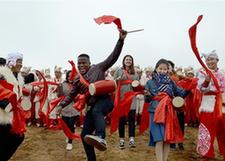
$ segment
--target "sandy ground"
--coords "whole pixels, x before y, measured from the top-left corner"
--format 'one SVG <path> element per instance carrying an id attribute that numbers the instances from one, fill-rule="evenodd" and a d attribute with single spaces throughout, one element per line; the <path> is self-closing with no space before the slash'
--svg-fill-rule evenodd
<path id="1" fill-rule="evenodd" d="M 74 149 L 71 151 L 65 151 L 66 139 L 61 131 L 47 130 L 43 128 L 29 127 L 26 133 L 25 140 L 11 159 L 10 161 L 85 161 L 86 159 L 85 153 L 81 141 L 74 141 L 73 143 Z M 137 135 L 136 140 L 137 147 L 132 149 L 127 147 L 123 150 L 118 149 L 118 138 L 117 134 L 112 135 L 107 137 L 108 149 L 106 152 L 100 152 L 96 149 L 97 157 L 97 161 L 155 161 L 154 148 L 148 147 L 148 131 L 143 135 Z M 195 144 L 197 136 L 197 129 L 191 128 L 186 128 L 185 143 L 184 142 L 185 150 L 181 152 L 175 149 L 170 152 L 168 161 L 203 161 L 200 156 L 196 153 L 195 148 L 196 144 Z M 216 158 L 212 161 L 217 161 L 222 160 L 221 156 L 219 155 L 217 145 L 216 147 Z M 82 130 L 77 127 L 77 131 L 78 133 Z"/>

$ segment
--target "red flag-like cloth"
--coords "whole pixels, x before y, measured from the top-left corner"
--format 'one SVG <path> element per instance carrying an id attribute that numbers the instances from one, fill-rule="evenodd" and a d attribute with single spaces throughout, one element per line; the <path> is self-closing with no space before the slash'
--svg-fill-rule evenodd
<path id="1" fill-rule="evenodd" d="M 222 114 L 222 93 L 221 93 L 219 84 L 216 78 L 212 72 L 210 71 L 202 60 L 199 53 L 196 43 L 196 37 L 197 27 L 200 21 L 201 21 L 203 17 L 202 15 L 198 17 L 197 21 L 194 25 L 189 28 L 189 34 L 191 46 L 194 53 L 198 61 L 208 74 L 209 74 L 213 81 L 217 90 L 216 100 L 216 104 L 214 110 L 215 117 L 220 117 Z"/>
<path id="2" fill-rule="evenodd" d="M 159 103 L 156 108 L 154 116 L 154 122 L 157 123 L 161 123 L 165 125 L 165 128 L 164 141 L 168 143 L 176 143 L 183 142 L 184 138 L 181 130 L 179 124 L 177 116 L 175 111 L 172 105 L 172 103 L 171 99 L 169 95 L 163 92 L 164 93 L 159 93 L 158 95 L 153 98 L 153 100 L 158 100 L 159 102 Z"/>
<path id="3" fill-rule="evenodd" d="M 122 29 L 122 25 L 120 19 L 114 16 L 110 15 L 104 15 L 100 17 L 94 19 L 96 23 L 100 25 L 100 24 L 104 23 L 105 24 L 109 24 L 113 22 L 113 23 L 117 25 L 118 30 L 121 30 Z"/>

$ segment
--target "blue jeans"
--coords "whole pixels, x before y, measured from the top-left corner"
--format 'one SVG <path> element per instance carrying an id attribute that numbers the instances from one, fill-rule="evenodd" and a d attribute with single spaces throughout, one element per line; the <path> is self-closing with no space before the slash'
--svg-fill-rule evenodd
<path id="1" fill-rule="evenodd" d="M 87 157 L 88 161 L 96 161 L 96 157 L 94 149 L 94 147 L 88 144 L 84 141 L 84 137 L 87 135 L 92 135 L 95 130 L 95 135 L 100 137 L 104 139 L 105 137 L 105 129 L 106 125 L 104 117 L 110 112 L 111 112 L 113 108 L 113 104 L 112 100 L 110 96 L 102 96 L 98 98 L 96 102 L 86 114 L 84 121 L 84 124 L 83 129 L 81 135 L 83 144 Z"/>

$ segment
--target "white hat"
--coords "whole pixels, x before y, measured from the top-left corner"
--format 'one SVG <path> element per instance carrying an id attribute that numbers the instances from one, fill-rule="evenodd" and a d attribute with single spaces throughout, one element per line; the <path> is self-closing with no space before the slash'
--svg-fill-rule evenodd
<path id="1" fill-rule="evenodd" d="M 50 68 L 48 68 L 44 70 L 44 75 L 46 76 L 50 76 Z"/>
<path id="2" fill-rule="evenodd" d="M 16 66 L 16 61 L 19 59 L 23 59 L 23 54 L 22 54 L 18 52 L 12 52 L 14 53 L 9 53 L 6 60 L 6 65 L 11 68 L 15 66 Z"/>
<path id="3" fill-rule="evenodd" d="M 54 71 L 54 72 L 58 71 L 56 72 L 61 72 L 62 68 L 62 67 L 55 66 Z"/>
<path id="4" fill-rule="evenodd" d="M 27 73 L 28 75 L 29 71 L 30 73 L 31 67 L 22 67 L 21 72 L 23 73 Z"/>
<path id="5" fill-rule="evenodd" d="M 213 51 L 207 54 L 202 53 L 202 57 L 204 57 L 206 59 L 210 58 L 214 58 L 218 60 L 219 60 L 218 56 L 215 49 L 214 51 L 213 49 Z"/>
<path id="6" fill-rule="evenodd" d="M 189 70 L 188 69 L 187 74 L 195 74 L 194 70 Z"/>

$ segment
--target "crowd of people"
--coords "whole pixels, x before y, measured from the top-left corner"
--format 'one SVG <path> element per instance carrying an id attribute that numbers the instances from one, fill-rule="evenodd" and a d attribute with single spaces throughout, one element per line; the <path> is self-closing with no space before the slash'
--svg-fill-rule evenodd
<path id="1" fill-rule="evenodd" d="M 156 63 L 154 67 L 147 67 L 143 70 L 136 64 L 132 55 L 127 55 L 123 58 L 121 67 L 117 67 L 113 66 L 119 57 L 121 53 L 126 35 L 126 31 L 120 31 L 119 39 L 113 51 L 106 59 L 99 63 L 92 65 L 88 54 L 79 54 L 77 61 L 77 71 L 67 69 L 63 72 L 61 67 L 55 65 L 54 72 L 55 77 L 51 77 L 49 69 L 41 70 L 35 70 L 29 67 L 22 67 L 23 55 L 20 53 L 10 53 L 7 58 L 0 58 L 0 150 L 0 161 L 7 161 L 15 152 L 24 139 L 24 129 L 21 125 L 18 131 L 12 129 L 19 126 L 15 119 L 25 123 L 28 127 L 32 125 L 58 130 L 62 128 L 58 118 L 61 117 L 73 134 L 76 126 L 82 126 L 81 138 L 88 161 L 95 161 L 96 157 L 94 147 L 103 152 L 107 149 L 106 134 L 106 123 L 116 125 L 114 131 L 118 130 L 118 148 L 122 150 L 126 147 L 125 127 L 128 125 L 128 148 L 136 148 L 135 135 L 137 125 L 145 124 L 149 124 L 149 146 L 155 146 L 156 160 L 161 161 L 166 161 L 169 154 L 170 148 L 177 148 L 180 150 L 185 150 L 184 144 L 185 126 L 191 126 L 199 129 L 197 147 L 197 152 L 205 158 L 214 158 L 214 140 L 217 138 L 221 155 L 225 156 L 225 102 L 216 97 L 216 93 L 221 92 L 224 100 L 225 94 L 225 75 L 224 71 L 218 68 L 219 57 L 215 51 L 209 53 L 204 55 L 205 62 L 208 68 L 214 75 L 216 80 L 206 73 L 204 69 L 196 70 L 191 67 L 183 68 L 175 66 L 174 62 L 165 59 L 161 59 Z M 90 95 L 88 85 L 102 80 L 116 81 L 116 86 L 115 92 L 96 95 Z M 174 98 L 179 96 L 184 99 L 184 105 L 180 108 L 175 108 L 172 103 Z M 66 150 L 73 150 L 72 138 L 68 137 L 66 146 Z M 144 123 L 142 117 L 146 105 L 149 116 L 149 120 Z M 138 85 L 142 87 L 137 92 L 133 82 L 138 82 Z M 13 103 L 12 94 L 16 94 L 16 105 L 14 108 Z M 84 101 L 82 107 L 78 108 L 76 103 Z M 216 87 L 215 80 L 219 84 L 220 92 Z M 131 100 L 126 97 L 128 93 L 132 95 Z M 125 107 L 121 105 L 124 102 L 128 102 Z M 221 112 L 221 116 L 216 114 Z M 215 129 L 215 125 L 220 127 Z"/>

